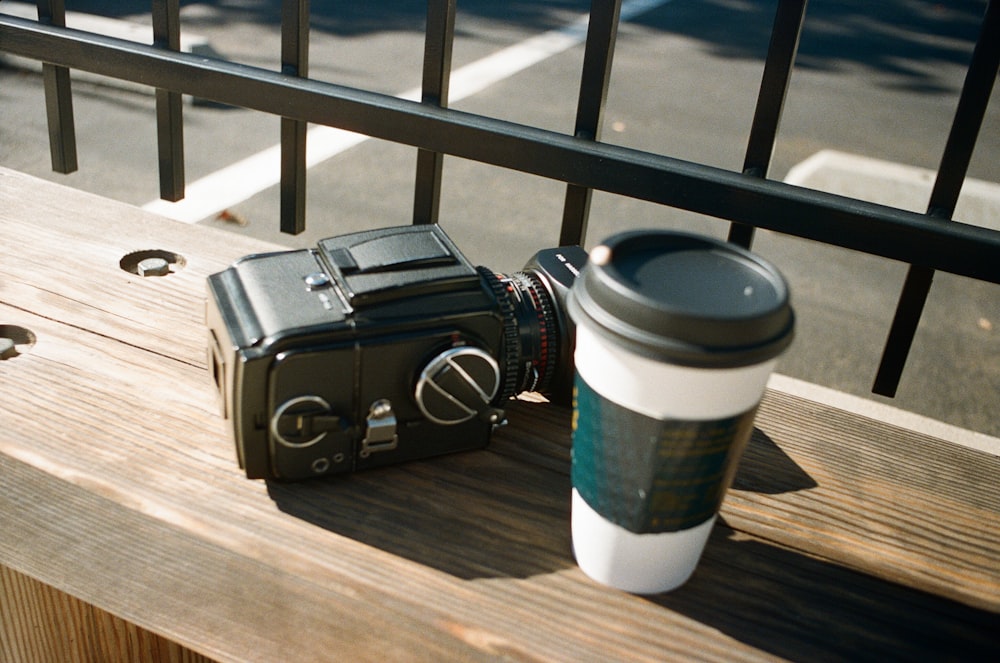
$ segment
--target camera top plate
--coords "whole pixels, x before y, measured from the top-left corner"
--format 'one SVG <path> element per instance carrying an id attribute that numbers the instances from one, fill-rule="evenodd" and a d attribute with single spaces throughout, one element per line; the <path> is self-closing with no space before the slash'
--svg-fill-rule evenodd
<path id="1" fill-rule="evenodd" d="M 406 298 L 455 290 L 480 289 L 479 277 L 475 269 L 438 225 L 417 225 L 411 226 L 384 228 L 324 239 L 319 242 L 320 255 L 353 308 L 362 307 L 388 300 Z"/>

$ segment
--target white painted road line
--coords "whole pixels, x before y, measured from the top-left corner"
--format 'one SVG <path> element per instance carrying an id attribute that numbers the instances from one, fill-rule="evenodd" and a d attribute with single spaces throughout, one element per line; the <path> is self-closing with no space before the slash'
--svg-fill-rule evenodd
<path id="1" fill-rule="evenodd" d="M 831 150 L 822 150 L 790 169 L 785 179 L 786 183 L 920 213 L 926 212 L 936 175 L 932 170 Z M 968 178 L 964 182 L 954 216 L 957 221 L 1000 231 L 1000 184 Z"/>
<path id="2" fill-rule="evenodd" d="M 280 145 L 275 145 L 193 182 L 185 186 L 185 198 L 177 202 L 155 200 L 143 205 L 143 209 L 187 223 L 195 223 L 213 216 L 279 183 L 280 179 Z M 449 103 L 455 103 L 538 63 L 585 42 L 589 15 L 582 15 L 579 19 L 559 28 L 528 39 L 453 71 L 449 84 Z M 323 126 L 315 126 L 307 132 L 306 160 L 308 169 L 367 140 L 368 136 Z M 625 0 L 620 15 L 623 22 L 668 3 L 672 0 Z M 422 89 L 416 87 L 397 96 L 404 99 L 419 102 Z"/>

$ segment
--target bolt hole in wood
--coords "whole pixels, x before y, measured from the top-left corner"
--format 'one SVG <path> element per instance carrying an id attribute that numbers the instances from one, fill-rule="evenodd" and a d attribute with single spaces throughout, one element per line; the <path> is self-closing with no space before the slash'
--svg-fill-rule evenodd
<path id="1" fill-rule="evenodd" d="M 11 359 L 23 354 L 27 353 L 36 342 L 36 337 L 34 333 L 26 328 L 14 325 L 0 324 L 0 360 L 4 360 Z"/>
<path id="2" fill-rule="evenodd" d="M 145 277 L 156 276 L 165 276 L 178 271 L 185 266 L 186 262 L 184 257 L 173 252 L 162 250 L 143 250 L 129 253 L 120 260 L 120 268 L 130 273 Z"/>

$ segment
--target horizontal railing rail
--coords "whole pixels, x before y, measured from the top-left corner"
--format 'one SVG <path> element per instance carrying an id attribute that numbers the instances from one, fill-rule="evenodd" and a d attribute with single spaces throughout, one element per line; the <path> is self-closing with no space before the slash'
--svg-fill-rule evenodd
<path id="1" fill-rule="evenodd" d="M 928 213 L 921 214 L 785 184 L 766 178 L 806 8 L 806 0 L 780 0 L 742 173 L 600 142 L 599 133 L 621 2 L 594 0 L 574 135 L 564 134 L 447 108 L 447 86 L 454 29 L 455 0 L 429 0 L 423 100 L 418 102 L 307 78 L 308 1 L 285 0 L 283 14 L 282 71 L 274 71 L 178 51 L 177 0 L 153 0 L 155 44 L 145 45 L 61 26 L 62 2 L 39 2 L 41 22 L 0 15 L 0 51 L 44 62 L 54 168 L 72 170 L 76 164 L 60 158 L 74 154 L 71 99 L 64 72 L 77 69 L 157 88 L 162 197 L 173 201 L 183 196 L 181 94 L 282 116 L 282 230 L 299 233 L 304 227 L 304 123 L 321 124 L 418 148 L 414 223 L 436 223 L 442 155 L 452 155 L 568 183 L 560 244 L 583 243 L 591 190 L 601 190 L 731 221 L 730 240 L 748 246 L 757 227 L 908 263 L 912 266 L 876 384 L 878 393 L 894 393 L 935 269 L 1000 284 L 1000 231 L 950 220 L 1000 64 L 1000 1 L 989 1 Z"/>

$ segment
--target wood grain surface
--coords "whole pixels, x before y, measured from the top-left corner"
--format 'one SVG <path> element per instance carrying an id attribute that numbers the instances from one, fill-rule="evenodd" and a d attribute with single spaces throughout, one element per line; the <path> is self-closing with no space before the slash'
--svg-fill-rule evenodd
<path id="1" fill-rule="evenodd" d="M 243 255 L 277 247 L 231 234 L 167 221 L 117 203 L 0 169 L 0 326 L 29 329 L 35 343 L 0 364 L 0 549 L 3 655 L 22 661 L 25 623 L 100 623 L 119 635 L 95 647 L 123 660 L 141 650 L 153 660 L 495 660 L 762 660 L 998 658 L 1000 623 L 1000 458 L 785 393 L 769 390 L 758 416 L 756 430 L 697 572 L 686 586 L 670 594 L 643 598 L 608 589 L 586 579 L 573 562 L 569 528 L 569 411 L 544 403 L 518 401 L 488 449 L 330 479 L 297 483 L 248 481 L 238 467 L 205 364 L 205 277 Z M 146 249 L 176 252 L 185 264 L 167 276 L 142 278 L 119 267 L 128 252 Z M 43 638 L 33 651 L 61 661 L 59 644 Z M 121 637 L 140 644 L 121 648 Z"/>
<path id="2" fill-rule="evenodd" d="M 0 640 L 0 661 L 55 661 L 70 663 L 93 661 L 155 661 L 165 663 L 207 663 L 212 660 L 175 643 L 31 578 L 0 565 L 0 617 L 4 626 Z"/>

